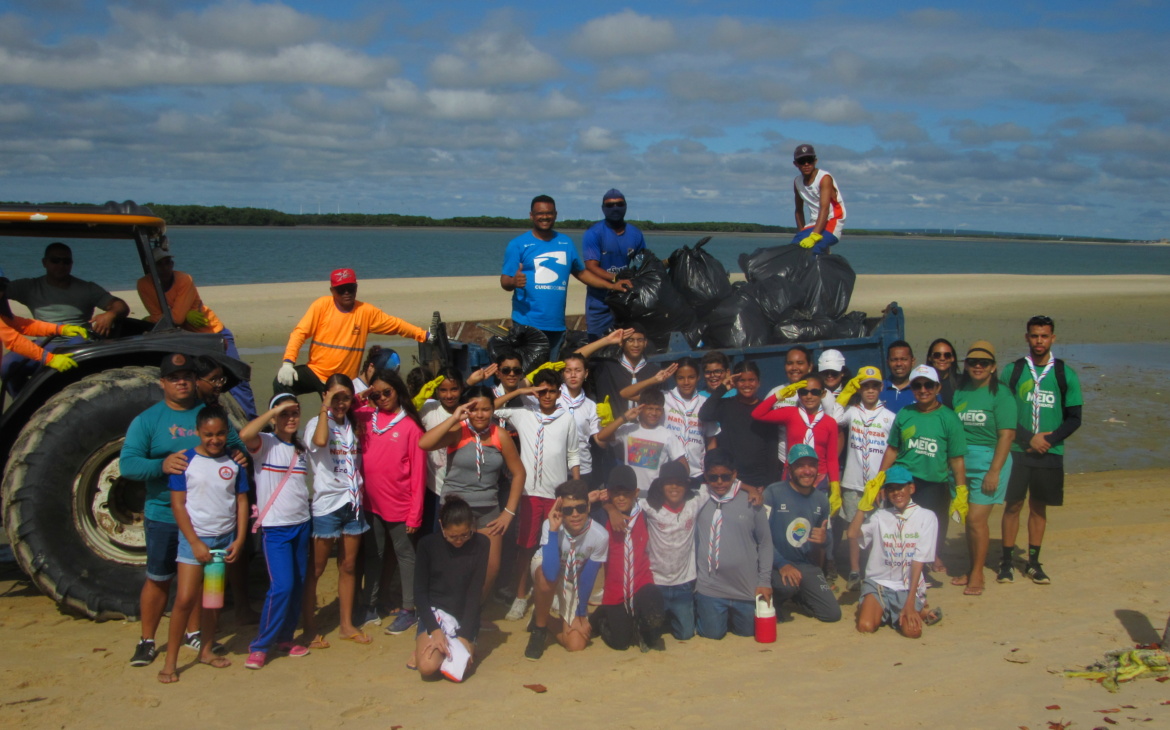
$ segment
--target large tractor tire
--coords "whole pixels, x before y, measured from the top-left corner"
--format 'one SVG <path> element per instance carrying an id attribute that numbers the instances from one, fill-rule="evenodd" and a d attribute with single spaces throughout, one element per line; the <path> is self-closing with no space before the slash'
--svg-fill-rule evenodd
<path id="1" fill-rule="evenodd" d="M 145 490 L 143 483 L 121 478 L 118 459 L 126 432 L 133 418 L 161 399 L 157 367 L 127 367 L 105 371 L 68 386 L 48 400 L 26 424 L 12 450 L 3 479 L 4 524 L 19 564 L 41 590 L 58 602 L 64 611 L 100 620 L 137 617 L 145 563 L 145 535 L 143 517 Z"/>

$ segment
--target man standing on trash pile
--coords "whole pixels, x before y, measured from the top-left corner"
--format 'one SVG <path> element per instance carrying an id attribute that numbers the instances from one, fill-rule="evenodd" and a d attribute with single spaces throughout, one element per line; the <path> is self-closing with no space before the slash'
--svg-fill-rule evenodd
<path id="1" fill-rule="evenodd" d="M 603 195 L 602 210 L 604 219 L 593 224 L 585 233 L 583 239 L 583 256 L 586 270 L 608 281 L 616 283 L 616 274 L 628 265 L 635 254 L 645 249 L 644 235 L 636 226 L 625 222 L 627 204 L 625 196 L 618 189 L 611 189 Z M 607 290 L 589 285 L 586 295 L 586 315 L 587 331 L 594 339 L 607 333 L 615 327 L 614 316 L 605 301 Z"/>
<path id="2" fill-rule="evenodd" d="M 801 144 L 794 149 L 794 164 L 799 172 L 794 181 L 795 219 L 798 232 L 791 242 L 805 248 L 811 248 L 814 254 L 820 255 L 828 252 L 830 247 L 839 242 L 846 214 L 844 202 L 833 176 L 826 171 L 817 168 L 817 158 L 813 145 Z M 807 204 L 812 223 L 806 225 L 804 209 Z"/>

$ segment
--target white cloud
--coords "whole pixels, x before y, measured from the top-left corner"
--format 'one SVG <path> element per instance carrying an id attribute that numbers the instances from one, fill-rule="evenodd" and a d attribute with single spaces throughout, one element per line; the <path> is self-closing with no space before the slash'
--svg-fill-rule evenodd
<path id="1" fill-rule="evenodd" d="M 854 125 L 866 123 L 872 119 L 872 115 L 855 100 L 846 97 L 820 98 L 811 102 L 800 100 L 787 101 L 780 105 L 778 113 L 781 118 L 796 119 L 809 119 L 831 125 Z"/>
<path id="2" fill-rule="evenodd" d="M 429 75 L 438 85 L 453 87 L 508 84 L 528 84 L 541 82 L 557 77 L 562 71 L 560 63 L 551 55 L 540 50 L 520 33 L 515 31 L 487 31 L 473 34 L 457 43 L 457 53 L 439 54 L 429 65 Z"/>
<path id="3" fill-rule="evenodd" d="M 578 134 L 577 149 L 582 152 L 606 152 L 624 147 L 624 142 L 611 131 L 597 126 L 592 126 L 583 130 Z"/>
<path id="4" fill-rule="evenodd" d="M 580 54 L 595 58 L 608 58 L 618 56 L 633 56 L 652 55 L 673 49 L 678 41 L 674 26 L 670 20 L 660 20 L 626 9 L 621 12 L 588 21 L 571 41 L 572 48 Z"/>

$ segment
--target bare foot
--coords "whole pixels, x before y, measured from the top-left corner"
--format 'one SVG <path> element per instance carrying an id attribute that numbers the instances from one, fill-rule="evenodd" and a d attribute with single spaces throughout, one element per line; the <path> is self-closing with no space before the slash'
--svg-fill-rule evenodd
<path id="1" fill-rule="evenodd" d="M 159 682 L 164 684 L 177 683 L 179 680 L 178 672 L 173 670 L 171 671 L 164 669 L 158 673 L 157 678 Z"/>
<path id="2" fill-rule="evenodd" d="M 932 571 L 939 573 L 946 573 L 946 567 L 941 559 L 936 559 L 932 566 Z"/>
<path id="3" fill-rule="evenodd" d="M 963 592 L 964 595 L 971 596 L 981 596 L 984 590 L 984 586 L 982 582 L 978 583 L 970 583 Z"/>
<path id="4" fill-rule="evenodd" d="M 218 657 L 213 655 L 210 659 L 201 656 L 199 660 L 200 663 L 219 669 L 230 667 L 232 663 L 227 657 Z"/>
<path id="5" fill-rule="evenodd" d="M 955 577 L 951 581 L 951 585 L 956 586 L 965 586 L 969 583 L 969 579 L 967 575 L 963 575 Z"/>

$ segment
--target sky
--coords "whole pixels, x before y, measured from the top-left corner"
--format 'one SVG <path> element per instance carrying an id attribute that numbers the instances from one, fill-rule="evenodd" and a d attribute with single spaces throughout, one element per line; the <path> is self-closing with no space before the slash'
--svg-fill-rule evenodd
<path id="1" fill-rule="evenodd" d="M 736 221 L 793 225 L 792 150 L 810 142 L 843 191 L 849 228 L 942 228 L 1156 239 L 1170 237 L 1170 44 L 1170 9 L 1164 0 L 964 2 L 727 2 L 692 0 L 634 3 L 301 1 L 200 3 L 164 0 L 0 0 L 0 200 L 103 202 L 107 199 L 277 208 L 285 211 L 524 216 L 534 194 L 553 195 L 562 218 L 600 218 L 601 195 L 613 186 L 626 193 L 630 218 L 673 221 Z"/>

